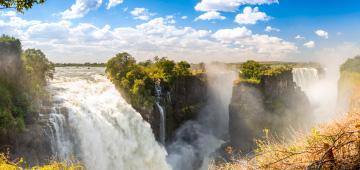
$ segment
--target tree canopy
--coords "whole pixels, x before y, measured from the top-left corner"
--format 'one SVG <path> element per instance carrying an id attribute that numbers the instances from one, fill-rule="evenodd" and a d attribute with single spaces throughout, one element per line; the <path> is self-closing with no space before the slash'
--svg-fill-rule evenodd
<path id="1" fill-rule="evenodd" d="M 25 126 L 23 119 L 26 113 L 34 109 L 36 105 L 45 100 L 49 99 L 49 93 L 44 88 L 46 84 L 46 78 L 52 78 L 54 68 L 54 64 L 52 63 L 46 58 L 44 53 L 39 50 L 33 49 L 28 49 L 23 52 L 20 40 L 9 36 L 4 35 L 0 37 L 0 130 L 5 131 L 9 126 L 14 126 L 20 129 Z"/>
<path id="2" fill-rule="evenodd" d="M 352 58 L 347 59 L 347 61 L 340 66 L 340 72 L 346 71 L 351 72 L 353 72 L 360 73 L 360 57 L 359 55 Z"/>
<path id="3" fill-rule="evenodd" d="M 16 8 L 17 12 L 19 12 L 23 13 L 23 10 L 25 9 L 27 10 L 31 8 L 35 4 L 42 4 L 47 0 L 0 0 L 0 9 L 12 8 Z"/>
<path id="4" fill-rule="evenodd" d="M 175 81 L 173 81 L 179 77 L 186 76 L 190 75 L 190 64 L 184 61 L 177 63 L 172 60 L 169 60 L 164 57 L 160 58 L 156 56 L 153 60 L 147 60 L 142 62 L 136 63 L 136 60 L 129 54 L 125 52 L 118 54 L 107 62 L 106 67 L 106 71 L 109 75 L 114 84 L 120 87 L 125 92 L 124 96 L 131 100 L 133 106 L 137 108 L 147 109 L 151 108 L 156 101 L 154 94 L 154 90 L 155 82 L 159 80 L 164 83 L 166 89 L 172 88 Z"/>

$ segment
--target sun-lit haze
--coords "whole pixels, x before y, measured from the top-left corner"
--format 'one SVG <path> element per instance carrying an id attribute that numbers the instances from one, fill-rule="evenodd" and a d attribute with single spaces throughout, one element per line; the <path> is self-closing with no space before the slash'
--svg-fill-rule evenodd
<path id="1" fill-rule="evenodd" d="M 339 3 L 339 1 L 325 1 L 247 0 L 228 0 L 224 1 L 212 0 L 203 0 L 189 1 L 177 0 L 173 1 L 155 0 L 142 1 L 136 0 L 88 0 L 54 1 L 49 0 L 43 5 L 36 5 L 24 14 L 17 13 L 12 9 L 4 9 L 0 11 L 0 33 L 14 36 L 20 39 L 25 48 L 34 48 L 41 49 L 52 62 L 75 62 L 79 63 L 90 62 L 106 62 L 118 52 L 127 52 L 131 54 L 139 61 L 145 60 L 156 56 L 165 57 L 177 61 L 185 60 L 189 62 L 212 61 L 219 61 L 234 62 L 252 59 L 259 61 L 312 61 L 323 51 L 330 51 L 345 44 L 352 44 L 354 50 L 359 49 L 359 21 L 360 13 L 358 9 L 360 2 L 354 0 Z M 348 58 L 354 55 L 340 57 Z"/>

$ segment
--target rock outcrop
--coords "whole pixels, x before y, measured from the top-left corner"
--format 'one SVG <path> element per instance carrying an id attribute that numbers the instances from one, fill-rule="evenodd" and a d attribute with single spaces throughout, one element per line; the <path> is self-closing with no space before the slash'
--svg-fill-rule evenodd
<path id="1" fill-rule="evenodd" d="M 48 163 L 49 159 L 56 155 L 53 153 L 52 144 L 52 140 L 54 128 L 49 121 L 50 115 L 52 111 L 52 106 L 45 106 L 40 108 L 36 111 L 30 112 L 26 115 L 25 119 L 26 129 L 20 130 L 13 128 L 8 128 L 6 132 L 0 132 L 0 146 L 2 146 L 0 152 L 6 153 L 8 147 L 11 155 L 11 160 L 15 160 L 17 158 L 23 158 L 26 163 L 25 166 L 31 166 L 42 165 Z M 61 111 L 62 114 L 67 112 L 66 108 L 55 108 Z"/>
<path id="2" fill-rule="evenodd" d="M 283 70 L 280 74 L 272 75 L 262 75 L 260 83 L 252 83 L 244 81 L 241 81 L 235 84 L 233 88 L 233 93 L 229 109 L 229 130 L 231 138 L 231 144 L 238 149 L 246 150 L 252 148 L 254 144 L 253 139 L 256 138 L 260 138 L 266 134 L 262 131 L 265 129 L 269 129 L 271 134 L 283 135 L 290 126 L 291 125 L 295 128 L 299 125 L 307 124 L 311 123 L 309 118 L 312 114 L 311 105 L 305 93 L 300 90 L 293 81 L 292 73 L 291 70 Z"/>
<path id="3" fill-rule="evenodd" d="M 166 141 L 170 141 L 174 138 L 176 131 L 185 121 L 190 120 L 195 120 L 196 114 L 204 105 L 206 101 L 207 97 L 207 86 L 205 78 L 205 75 L 198 75 L 196 76 L 182 76 L 177 78 L 174 82 L 172 87 L 164 83 L 160 83 L 162 90 L 159 102 L 165 113 L 166 137 Z M 139 112 L 144 120 L 148 122 L 152 129 L 156 139 L 159 141 L 160 137 L 160 113 L 158 109 L 155 104 L 151 110 L 147 110 L 133 106 L 135 110 Z M 128 103 L 132 103 L 130 98 L 125 96 L 127 96 L 125 91 L 118 87 L 117 88 L 120 92 Z M 154 94 L 155 97 L 155 91 Z"/>

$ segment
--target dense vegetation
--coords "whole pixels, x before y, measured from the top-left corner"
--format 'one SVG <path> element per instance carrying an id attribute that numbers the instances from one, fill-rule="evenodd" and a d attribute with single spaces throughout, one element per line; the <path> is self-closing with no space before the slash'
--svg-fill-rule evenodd
<path id="1" fill-rule="evenodd" d="M 151 109 L 153 105 L 156 101 L 155 92 L 155 82 L 159 82 L 163 83 L 162 87 L 168 89 L 172 89 L 177 77 L 186 76 L 191 74 L 189 70 L 190 64 L 184 61 L 176 63 L 171 60 L 167 60 L 164 56 L 163 58 L 155 57 L 154 60 L 147 60 L 142 62 L 136 63 L 136 60 L 130 54 L 123 52 L 125 53 L 119 53 L 113 58 L 108 61 L 106 65 L 106 71 L 109 75 L 112 82 L 116 85 L 120 87 L 125 92 L 123 94 L 125 98 L 130 98 L 133 106 L 137 108 L 146 109 Z"/>
<path id="2" fill-rule="evenodd" d="M 353 58 L 346 59 L 348 60 L 340 66 L 340 72 L 342 72 L 346 71 L 351 72 L 360 73 L 360 56 L 356 56 Z"/>
<path id="3" fill-rule="evenodd" d="M 338 91 L 337 112 L 341 112 L 345 109 L 351 109 L 360 108 L 360 94 L 358 94 L 360 91 L 359 86 L 360 88 L 360 56 L 355 56 L 354 58 L 350 58 L 344 63 L 340 66 L 340 78 L 338 82 Z"/>
<path id="4" fill-rule="evenodd" d="M 251 83 L 260 83 L 261 79 L 262 76 L 267 75 L 272 76 L 280 74 L 285 70 L 291 70 L 292 68 L 291 66 L 287 65 L 276 67 L 272 67 L 264 65 L 252 60 L 249 60 L 249 61 L 242 63 L 240 66 L 241 73 L 240 74 L 240 78 L 237 82 L 244 81 Z"/>
<path id="5" fill-rule="evenodd" d="M 0 37 L 0 97 L 0 131 L 5 131 L 9 127 L 16 127 L 19 129 L 25 128 L 24 119 L 26 113 L 35 109 L 36 105 L 49 98 L 49 94 L 43 89 L 46 84 L 46 78 L 52 78 L 54 69 L 54 65 L 50 62 L 40 50 L 30 49 L 23 51 L 20 40 L 9 36 L 4 35 Z"/>

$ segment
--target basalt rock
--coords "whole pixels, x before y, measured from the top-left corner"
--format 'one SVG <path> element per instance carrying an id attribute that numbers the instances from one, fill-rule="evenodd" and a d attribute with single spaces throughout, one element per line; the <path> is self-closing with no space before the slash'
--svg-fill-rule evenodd
<path id="1" fill-rule="evenodd" d="M 269 129 L 271 134 L 281 136 L 287 133 L 291 125 L 296 129 L 298 125 L 311 124 L 309 121 L 312 114 L 312 107 L 307 97 L 293 81 L 291 70 L 286 70 L 276 75 L 265 75 L 261 77 L 260 83 L 251 83 L 244 81 L 234 84 L 232 97 L 229 109 L 229 130 L 231 138 L 231 145 L 237 149 L 246 150 L 250 150 L 254 145 L 253 138 L 261 139 L 265 134 L 264 129 Z"/>

